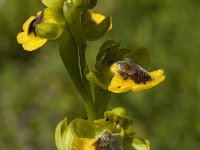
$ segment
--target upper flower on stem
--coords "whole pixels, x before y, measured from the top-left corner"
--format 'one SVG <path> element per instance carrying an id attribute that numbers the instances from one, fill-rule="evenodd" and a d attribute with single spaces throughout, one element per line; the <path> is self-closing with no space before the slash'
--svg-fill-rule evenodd
<path id="1" fill-rule="evenodd" d="M 32 51 L 37 49 L 42 46 L 47 42 L 47 40 L 55 39 L 61 35 L 63 31 L 64 27 L 64 22 L 62 18 L 56 15 L 54 11 L 53 11 L 49 8 L 47 8 L 43 11 L 38 13 L 36 17 L 34 16 L 32 16 L 24 23 L 23 28 L 23 32 L 22 32 L 17 35 L 17 39 L 18 43 L 22 44 L 23 48 L 28 51 Z"/>
<path id="2" fill-rule="evenodd" d="M 108 90 L 113 92 L 115 93 L 119 93 L 126 92 L 130 90 L 134 91 L 134 92 L 152 88 L 162 82 L 165 78 L 164 72 L 162 69 L 158 69 L 158 70 L 152 72 L 148 72 L 144 69 L 138 65 L 133 62 L 134 61 L 129 58 L 128 58 L 123 61 L 119 61 L 115 63 L 111 66 L 111 71 L 114 75 L 108 87 Z"/>
<path id="3" fill-rule="evenodd" d="M 18 43 L 22 44 L 23 48 L 28 51 L 31 51 L 36 49 L 42 46 L 46 43 L 47 39 L 43 38 L 40 38 L 37 34 L 35 30 L 35 26 L 42 21 L 43 17 L 43 12 L 39 13 L 35 18 L 35 16 L 31 16 L 23 25 L 23 32 L 22 32 L 17 35 L 17 39 Z"/>

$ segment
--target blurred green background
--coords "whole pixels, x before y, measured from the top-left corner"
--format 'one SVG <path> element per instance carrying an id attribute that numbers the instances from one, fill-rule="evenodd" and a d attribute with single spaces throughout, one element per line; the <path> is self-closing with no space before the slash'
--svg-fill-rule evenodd
<path id="1" fill-rule="evenodd" d="M 146 47 L 150 49 L 151 59 L 149 69 L 151 71 L 160 68 L 164 68 L 166 75 L 166 80 L 158 86 L 150 90 L 134 93 L 130 92 L 119 95 L 114 95 L 109 106 L 109 109 L 119 106 L 124 106 L 134 118 L 134 124 L 138 137 L 150 139 L 152 150 L 197 150 L 200 146 L 200 56 L 200 0 L 125 0 L 121 1 L 113 0 L 99 0 L 96 10 L 100 12 L 113 17 L 113 29 L 100 40 L 96 42 L 92 42 L 88 43 L 87 56 L 88 65 L 94 66 L 95 56 L 102 42 L 108 39 L 112 39 L 117 41 L 121 41 L 123 47 L 128 47 L 134 49 L 141 47 Z M 56 125 L 62 118 L 66 116 L 71 120 L 76 117 L 80 117 L 86 114 L 80 97 L 76 92 L 59 56 L 58 49 L 58 43 L 54 41 L 47 44 L 39 50 L 34 52 L 25 52 L 20 45 L 16 43 L 16 34 L 21 31 L 21 27 L 28 17 L 35 14 L 44 7 L 40 1 L 20 0 L 21 1 L 5 0 L 0 0 L 0 149 L 5 150 L 55 150 L 54 133 Z"/>

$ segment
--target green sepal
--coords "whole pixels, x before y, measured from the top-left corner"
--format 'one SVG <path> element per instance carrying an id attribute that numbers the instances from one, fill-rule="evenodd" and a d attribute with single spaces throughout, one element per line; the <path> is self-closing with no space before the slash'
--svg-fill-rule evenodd
<path id="1" fill-rule="evenodd" d="M 87 29 L 84 30 L 84 35 L 86 39 L 86 40 L 91 41 L 97 40 L 98 39 L 102 37 L 107 32 L 110 27 L 111 21 L 111 17 L 106 17 L 106 18 L 102 20 L 99 24 L 96 24 L 92 22 L 89 22 L 91 23 L 87 25 Z"/>
<path id="2" fill-rule="evenodd" d="M 62 139 L 63 133 L 67 128 L 67 118 L 65 118 L 61 121 L 60 121 L 56 128 L 55 133 L 55 141 L 57 149 L 58 150 L 63 150 L 62 145 L 63 147 L 62 143 Z"/>
<path id="3" fill-rule="evenodd" d="M 73 0 L 73 4 L 75 7 L 80 8 L 91 9 L 95 7 L 97 3 L 97 0 Z"/>
<path id="4" fill-rule="evenodd" d="M 122 60 L 127 53 L 131 53 L 129 52 L 132 50 L 124 48 L 120 48 L 120 44 L 114 41 L 109 40 L 109 41 L 104 42 L 104 43 L 101 47 L 98 54 L 97 54 L 95 67 L 97 71 L 103 71 L 107 73 L 108 74 L 110 74 L 110 72 L 106 72 L 106 70 L 109 71 L 111 65 L 117 61 L 118 61 Z"/>
<path id="5" fill-rule="evenodd" d="M 87 29 L 88 31 L 88 26 L 91 22 L 92 14 L 89 10 L 86 10 L 83 15 L 81 21 L 84 32 L 86 32 Z"/>
<path id="6" fill-rule="evenodd" d="M 65 121 L 61 121 L 56 129 L 56 135 L 60 137 L 58 138 L 56 138 L 56 145 L 58 150 L 76 150 L 73 148 L 77 145 L 74 145 L 74 141 L 77 139 L 81 138 L 94 139 L 95 141 L 96 135 L 97 135 L 103 132 L 103 131 L 100 127 L 93 123 L 87 120 L 82 119 L 78 118 L 70 122 L 70 123 L 67 127 L 64 123 L 64 122 Z M 62 134 L 59 134 L 62 126 L 63 127 L 66 127 L 61 130 L 63 130 Z M 62 125 L 64 124 L 64 126 Z"/>
<path id="7" fill-rule="evenodd" d="M 38 36 L 44 38 L 48 39 L 49 40 L 53 40 L 57 38 L 63 33 L 64 27 L 62 24 L 56 23 L 41 23 L 43 24 L 38 24 L 35 29 Z"/>
<path id="8" fill-rule="evenodd" d="M 64 2 L 67 0 L 42 0 L 42 3 L 49 8 L 53 9 L 55 11 L 60 11 L 61 12 L 63 8 Z"/>
<path id="9" fill-rule="evenodd" d="M 71 2 L 70 4 L 67 0 L 64 4 L 63 9 L 64 14 L 66 22 L 67 22 L 67 25 L 69 29 L 72 34 L 72 35 L 76 42 L 78 46 L 82 45 L 82 42 L 83 44 L 85 40 L 83 31 L 81 21 L 81 13 L 79 9 L 75 7 Z"/>
<path id="10" fill-rule="evenodd" d="M 118 50 L 120 47 L 121 43 L 119 42 L 117 42 L 112 40 L 108 40 L 104 42 L 100 48 L 100 49 L 96 57 L 96 60 L 99 60 L 102 56 L 103 54 L 108 52 L 110 50 Z"/>
<path id="11" fill-rule="evenodd" d="M 106 78 L 103 76 L 104 75 L 98 72 L 92 71 L 90 67 L 88 66 L 86 66 L 85 71 L 85 76 L 87 79 L 89 81 L 95 85 L 96 86 L 100 87 L 104 89 L 107 89 L 107 85 L 108 86 L 105 82 L 104 79 Z"/>
<path id="12" fill-rule="evenodd" d="M 96 137 L 96 133 L 97 134 L 102 131 L 99 127 L 92 122 L 90 122 L 90 121 L 78 118 L 79 119 L 76 119 L 70 123 L 69 127 L 72 132 L 74 136 L 84 138 L 90 138 L 92 139 Z"/>
<path id="13" fill-rule="evenodd" d="M 134 149 L 137 150 L 150 150 L 150 144 L 148 140 L 144 139 L 135 138 L 132 140 L 132 144 L 131 144 Z"/>
<path id="14" fill-rule="evenodd" d="M 144 47 L 140 47 L 142 48 L 139 48 L 130 53 L 125 56 L 128 58 L 132 58 L 136 64 L 140 65 L 142 68 L 147 69 L 150 61 L 150 54 L 148 49 Z"/>
<path id="15" fill-rule="evenodd" d="M 150 144 L 148 140 L 144 139 L 134 138 L 136 137 L 132 138 L 125 136 L 124 140 L 123 141 L 123 149 L 126 150 L 150 150 Z"/>
<path id="16" fill-rule="evenodd" d="M 64 63 L 65 67 L 67 70 L 72 80 L 76 87 L 79 92 L 82 92 L 83 87 L 82 82 L 82 80 L 79 68 L 78 51 L 78 47 L 74 40 L 69 32 L 70 31 L 65 30 L 61 37 L 60 42 L 60 47 L 59 49 L 60 55 Z"/>
<path id="17" fill-rule="evenodd" d="M 47 40 L 52 40 L 58 38 L 62 33 L 65 27 L 65 25 L 64 16 L 62 16 L 58 13 L 54 12 L 52 9 L 48 8 L 44 9 L 43 13 L 43 17 L 41 22 L 36 25 L 35 30 L 38 36 L 44 38 L 49 39 Z"/>

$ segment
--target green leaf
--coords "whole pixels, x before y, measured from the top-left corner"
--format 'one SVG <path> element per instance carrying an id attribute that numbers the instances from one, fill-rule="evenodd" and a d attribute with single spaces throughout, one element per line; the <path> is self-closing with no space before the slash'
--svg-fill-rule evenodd
<path id="1" fill-rule="evenodd" d="M 150 61 L 150 54 L 148 49 L 144 47 L 140 48 L 139 48 L 130 53 L 125 56 L 128 58 L 132 58 L 136 64 L 137 64 L 146 69 L 147 69 Z"/>
<path id="2" fill-rule="evenodd" d="M 66 30 L 65 30 L 60 40 L 60 50 L 59 48 L 60 55 L 69 74 L 79 93 L 82 92 L 83 87 L 82 82 L 81 76 L 79 68 L 78 51 L 78 47 L 75 42 L 72 38 L 71 34 Z"/>

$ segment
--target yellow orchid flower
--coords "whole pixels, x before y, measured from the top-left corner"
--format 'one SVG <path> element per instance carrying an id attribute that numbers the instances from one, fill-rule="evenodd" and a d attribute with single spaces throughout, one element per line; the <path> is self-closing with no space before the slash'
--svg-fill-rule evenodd
<path id="1" fill-rule="evenodd" d="M 47 41 L 48 40 L 44 38 L 40 38 L 36 33 L 35 30 L 35 26 L 42 21 L 44 15 L 43 12 L 39 12 L 39 14 L 35 17 L 36 16 L 31 16 L 23 25 L 23 32 L 22 32 L 17 35 L 17 39 L 18 43 L 22 44 L 23 48 L 28 51 L 32 51 L 44 45 Z"/>
<path id="2" fill-rule="evenodd" d="M 162 69 L 158 69 L 158 70 L 152 72 L 148 72 L 138 65 L 134 63 L 131 59 L 128 58 L 123 61 L 119 61 L 115 63 L 111 66 L 111 71 L 114 75 L 108 87 L 108 90 L 113 92 L 116 93 L 121 93 L 126 92 L 130 90 L 134 91 L 134 92 L 152 88 L 162 82 L 165 78 L 164 72 Z"/>

